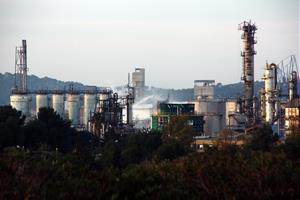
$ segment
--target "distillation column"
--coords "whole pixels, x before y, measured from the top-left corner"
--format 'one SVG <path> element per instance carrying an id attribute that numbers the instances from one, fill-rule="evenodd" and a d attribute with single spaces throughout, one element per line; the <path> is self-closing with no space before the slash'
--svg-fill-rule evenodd
<path id="1" fill-rule="evenodd" d="M 289 101 L 292 101 L 297 98 L 297 73 L 296 71 L 292 71 L 292 72 L 289 77 Z"/>
<path id="2" fill-rule="evenodd" d="M 253 107 L 254 85 L 254 54 L 255 56 L 256 52 L 254 49 L 254 44 L 256 44 L 256 41 L 254 36 L 257 29 L 257 28 L 251 21 L 247 22 L 245 21 L 239 25 L 239 30 L 243 31 L 241 38 L 242 38 L 243 42 L 243 52 L 242 50 L 241 55 L 243 58 L 243 74 L 242 79 L 244 82 L 244 106 L 243 111 L 249 119 L 253 119 L 254 118 Z"/>
<path id="3" fill-rule="evenodd" d="M 276 96 L 277 80 L 277 66 L 274 64 L 273 63 L 269 65 L 268 62 L 265 67 L 265 71 L 264 74 L 263 79 L 265 83 L 265 107 L 264 105 L 265 111 L 265 122 L 267 122 L 271 124 L 273 122 L 275 115 L 275 100 Z"/>

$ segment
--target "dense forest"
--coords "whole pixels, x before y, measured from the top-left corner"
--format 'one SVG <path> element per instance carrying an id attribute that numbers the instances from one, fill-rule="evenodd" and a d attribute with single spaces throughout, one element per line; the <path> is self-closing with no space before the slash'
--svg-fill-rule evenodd
<path id="1" fill-rule="evenodd" d="M 128 135 L 118 135 L 111 130 L 102 138 L 98 138 L 87 132 L 77 131 L 70 127 L 70 122 L 61 118 L 50 108 L 42 108 L 35 119 L 29 121 L 17 111 L 9 106 L 0 106 L 0 199 L 188 199 L 300 199 L 300 133 L 298 129 L 283 142 L 280 142 L 269 126 L 265 125 L 256 129 L 248 136 L 244 138 L 244 145 L 238 146 L 226 139 L 226 130 L 222 132 L 215 145 L 211 147 L 205 145 L 204 152 L 198 152 L 190 146 L 193 134 L 192 129 L 185 124 L 183 119 L 178 118 L 173 120 L 162 132 L 143 131 Z"/>

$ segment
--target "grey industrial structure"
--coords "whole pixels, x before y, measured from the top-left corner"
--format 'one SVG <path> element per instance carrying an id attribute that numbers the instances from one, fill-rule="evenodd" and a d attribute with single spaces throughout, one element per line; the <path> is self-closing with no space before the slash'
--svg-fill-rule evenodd
<path id="1" fill-rule="evenodd" d="M 134 87 L 135 97 L 136 101 L 138 101 L 142 99 L 144 97 L 145 93 L 145 68 L 135 68 L 135 70 L 132 74 L 132 86 Z"/>

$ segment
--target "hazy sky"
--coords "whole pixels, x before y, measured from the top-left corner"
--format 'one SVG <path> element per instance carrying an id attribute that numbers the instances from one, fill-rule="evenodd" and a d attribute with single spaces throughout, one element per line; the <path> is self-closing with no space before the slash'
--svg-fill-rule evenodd
<path id="1" fill-rule="evenodd" d="M 250 19 L 258 25 L 255 64 L 255 80 L 261 80 L 264 64 L 266 60 L 277 63 L 284 58 L 292 54 L 296 55 L 299 62 L 299 0 L 293 0 L 159 0 L 49 0 L 0 0 L 0 72 L 14 72 L 14 50 L 16 45 L 20 45 L 22 39 L 27 39 L 29 74 L 34 74 L 42 77 L 46 76 L 63 80 L 79 81 L 91 85 L 105 86 L 125 84 L 127 80 L 127 73 L 134 71 L 134 67 L 146 67 L 146 84 L 166 88 L 184 88 L 193 87 L 193 79 L 214 79 L 218 82 L 229 83 L 239 82 L 242 71 L 242 59 L 240 55 L 242 44 L 237 26 L 241 21 Z"/>

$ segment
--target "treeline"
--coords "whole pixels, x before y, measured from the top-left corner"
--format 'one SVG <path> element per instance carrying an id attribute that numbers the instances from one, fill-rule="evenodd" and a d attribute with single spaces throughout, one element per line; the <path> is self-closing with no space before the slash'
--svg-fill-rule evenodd
<path id="1" fill-rule="evenodd" d="M 47 146 L 47 149 L 51 151 L 57 150 L 63 152 L 68 152 L 81 148 L 86 148 L 94 143 L 99 143 L 97 138 L 90 133 L 86 132 L 79 132 L 69 126 L 71 125 L 70 121 L 62 119 L 52 108 L 41 108 L 36 118 L 29 120 L 25 125 L 25 116 L 21 112 L 14 109 L 10 106 L 0 106 L 0 148 L 11 146 L 17 146 L 29 150 L 35 150 L 42 146 Z"/>
<path id="2" fill-rule="evenodd" d="M 226 131 L 220 134 L 220 138 L 213 147 L 205 146 L 204 152 L 198 153 L 191 146 L 193 132 L 184 122 L 181 118 L 174 119 L 166 129 L 161 132 L 141 132 L 134 134 L 120 136 L 111 131 L 106 135 L 104 140 L 97 138 L 86 132 L 79 132 L 71 128 L 69 122 L 60 118 L 52 109 L 42 109 L 37 118 L 25 124 L 24 119 L 20 113 L 10 107 L 0 107 L 0 199 L 183 199 L 187 198 L 194 199 L 300 199 L 300 133 L 296 131 L 284 144 L 280 143 L 277 137 L 273 135 L 270 127 L 266 126 L 254 130 L 251 137 L 245 138 L 245 144 L 239 147 L 228 141 Z"/>

